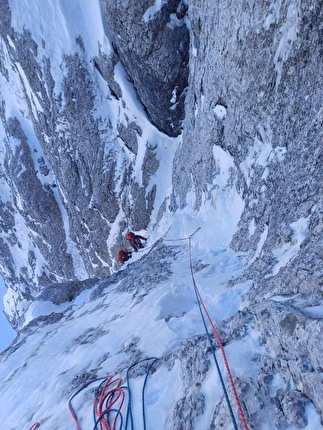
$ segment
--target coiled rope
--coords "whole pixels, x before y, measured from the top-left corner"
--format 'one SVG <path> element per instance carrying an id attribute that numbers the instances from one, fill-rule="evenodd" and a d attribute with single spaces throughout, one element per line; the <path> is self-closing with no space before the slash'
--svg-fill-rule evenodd
<path id="1" fill-rule="evenodd" d="M 76 413 L 72 404 L 72 400 L 82 391 L 90 385 L 95 383 L 96 382 L 101 381 L 105 381 L 110 377 L 108 376 L 109 377 L 104 377 L 95 379 L 90 381 L 86 383 L 79 389 L 73 394 L 68 403 L 68 407 L 76 426 L 77 430 L 82 430 L 77 417 Z"/>
<path id="2" fill-rule="evenodd" d="M 95 379 L 85 384 L 73 394 L 68 403 L 68 407 L 76 426 L 77 430 L 82 430 L 80 424 L 73 406 L 72 401 L 79 393 L 90 385 L 99 381 L 102 381 L 95 392 L 93 407 L 94 430 L 122 430 L 124 421 L 122 411 L 125 399 L 125 391 L 128 391 L 128 402 L 126 419 L 124 429 L 128 430 L 129 426 L 133 430 L 134 426 L 131 401 L 132 397 L 130 383 L 129 372 L 137 365 L 145 361 L 151 361 L 147 369 L 143 384 L 141 396 L 142 404 L 142 411 L 143 429 L 146 430 L 145 395 L 145 391 L 150 370 L 157 359 L 156 357 L 141 359 L 128 368 L 126 373 L 127 385 L 125 386 L 122 385 L 122 378 L 118 378 L 113 375 L 109 375 L 106 377 Z"/>
<path id="3" fill-rule="evenodd" d="M 96 392 L 93 408 L 93 414 L 94 420 L 98 417 L 95 423 L 94 430 L 96 430 L 100 425 L 100 430 L 115 430 L 117 427 L 117 421 L 119 417 L 121 419 L 120 430 L 122 427 L 122 418 L 121 411 L 124 401 L 125 394 L 121 386 L 122 382 L 122 378 L 114 378 L 114 375 L 109 375 L 100 385 Z M 110 427 L 109 417 L 113 412 L 115 415 L 112 425 Z"/>
<path id="4" fill-rule="evenodd" d="M 204 326 L 211 348 L 212 353 L 225 397 L 233 425 L 235 430 L 238 430 L 237 423 L 233 412 L 232 407 L 219 365 L 215 353 L 212 341 L 206 324 L 205 315 L 210 324 L 213 332 L 217 340 L 221 352 L 228 376 L 229 381 L 239 414 L 242 425 L 244 430 L 248 430 L 247 423 L 235 387 L 228 361 L 224 349 L 221 339 L 218 333 L 206 307 L 199 290 L 195 279 L 193 270 L 192 247 L 192 237 L 200 230 L 199 226 L 190 236 L 177 239 L 162 239 L 165 241 L 171 241 L 188 240 L 188 250 L 190 265 L 190 270 L 195 293 L 201 316 Z"/>

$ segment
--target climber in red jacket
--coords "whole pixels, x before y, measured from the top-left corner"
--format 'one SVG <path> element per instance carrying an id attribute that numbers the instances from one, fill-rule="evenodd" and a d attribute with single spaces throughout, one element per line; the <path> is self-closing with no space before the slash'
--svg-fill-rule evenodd
<path id="1" fill-rule="evenodd" d="M 136 234 L 132 232 L 128 232 L 126 235 L 126 239 L 129 241 L 135 252 L 139 252 L 137 251 L 141 248 L 144 248 L 145 246 L 142 242 L 142 240 L 147 241 L 147 238 L 144 237 Z"/>

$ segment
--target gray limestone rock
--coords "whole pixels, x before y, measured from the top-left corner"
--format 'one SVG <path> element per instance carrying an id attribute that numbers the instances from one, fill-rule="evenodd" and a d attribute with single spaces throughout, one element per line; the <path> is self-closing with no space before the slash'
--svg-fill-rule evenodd
<path id="1" fill-rule="evenodd" d="M 117 54 L 125 66 L 130 79 L 134 84 L 139 98 L 152 121 L 159 129 L 170 136 L 177 136 L 181 131 L 182 121 L 184 117 L 184 107 L 185 93 L 188 82 L 188 59 L 189 33 L 184 20 L 186 8 L 184 1 L 180 0 L 163 2 L 162 8 L 158 13 L 153 14 L 153 1 L 130 2 L 110 0 L 101 0 L 102 9 L 113 40 L 114 47 Z"/>
<path id="2" fill-rule="evenodd" d="M 138 149 L 137 137 L 143 136 L 140 126 L 133 121 L 112 121 L 109 111 L 109 103 L 114 97 L 124 105 L 121 89 L 114 80 L 114 68 L 118 60 L 116 53 L 108 54 L 100 47 L 98 56 L 89 63 L 86 58 L 84 45 L 81 35 L 76 40 L 77 52 L 73 55 L 64 55 L 61 61 L 62 80 L 59 86 L 53 77 L 52 58 L 44 56 L 39 62 L 39 48 L 28 29 L 21 34 L 16 33 L 4 23 L 10 23 L 10 9 L 6 2 L 2 5 L 4 18 L 1 30 L 4 45 L 10 54 L 11 64 L 2 63 L 1 73 L 9 79 L 8 67 L 12 69 L 21 82 L 23 95 L 27 105 L 26 115 L 32 124 L 34 136 L 26 135 L 21 118 L 8 118 L 6 112 L 6 100 L 2 100 L 1 119 L 6 136 L 1 171 L 8 190 L 13 190 L 12 200 L 3 202 L 1 207 L 3 230 L 6 234 L 1 237 L 1 266 L 7 287 L 15 291 L 21 289 L 21 298 L 30 300 L 42 288 L 54 283 L 95 277 L 110 274 L 115 264 L 111 249 L 107 247 L 112 223 L 117 223 L 120 231 L 118 241 L 126 228 L 145 229 L 148 225 L 156 193 L 155 186 L 146 194 L 147 182 L 159 166 L 152 146 L 147 145 L 143 166 L 144 186 L 138 184 L 133 177 L 132 163 L 124 149 L 130 149 L 136 157 Z M 25 236 L 29 236 L 31 251 L 23 257 L 22 268 L 18 268 L 11 256 L 13 245 L 22 248 L 13 221 L 16 212 L 24 219 Z M 102 98 L 97 89 L 98 73 L 108 86 L 107 110 L 101 116 L 96 114 Z M 16 150 L 14 142 L 19 142 L 23 152 Z M 12 41 L 8 43 L 8 33 Z M 47 48 L 44 41 L 42 48 Z M 22 283 L 26 291 L 21 288 Z"/>

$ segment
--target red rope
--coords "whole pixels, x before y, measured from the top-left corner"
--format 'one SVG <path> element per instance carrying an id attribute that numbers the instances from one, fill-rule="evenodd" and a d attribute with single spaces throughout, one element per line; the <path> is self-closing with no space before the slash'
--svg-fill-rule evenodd
<path id="1" fill-rule="evenodd" d="M 96 414 L 98 418 L 102 417 L 99 422 L 101 430 L 115 430 L 116 428 L 118 418 L 118 414 L 117 412 L 113 422 L 113 424 L 110 428 L 109 419 L 109 414 L 114 407 L 116 412 L 121 411 L 124 401 L 125 395 L 123 389 L 121 388 L 122 382 L 122 378 L 117 378 L 113 379 L 115 375 L 109 375 L 106 381 L 103 386 L 99 390 L 94 401 L 94 409 Z M 117 408 L 115 405 L 118 403 Z"/>
<path id="2" fill-rule="evenodd" d="M 69 410 L 71 414 L 77 428 L 77 430 L 82 430 L 75 413 L 73 408 L 72 407 L 70 402 L 69 401 L 68 406 Z"/>
<path id="3" fill-rule="evenodd" d="M 40 426 L 40 422 L 36 422 L 36 424 L 35 422 L 29 430 L 35 430 Z"/>
<path id="4" fill-rule="evenodd" d="M 95 428 L 102 430 L 116 430 L 118 418 L 120 418 L 125 396 L 124 392 L 121 386 L 122 382 L 121 378 L 114 378 L 114 375 L 108 375 L 107 377 L 94 380 L 89 382 L 84 385 L 73 395 L 69 401 L 68 406 L 73 419 L 78 430 L 82 430 L 72 404 L 72 399 L 83 390 L 91 384 L 99 380 L 103 380 L 96 393 L 93 406 L 97 421 Z M 115 416 L 112 427 L 109 425 L 109 414 L 115 414 Z"/>
<path id="5" fill-rule="evenodd" d="M 248 430 L 248 426 L 240 403 L 238 395 L 236 391 L 234 383 L 227 358 L 224 349 L 221 339 L 214 325 L 206 307 L 200 293 L 195 280 L 193 272 L 192 258 L 191 241 L 191 237 L 189 237 L 189 250 L 190 268 L 193 281 L 194 288 L 202 306 L 216 338 L 220 348 L 223 358 L 228 375 L 229 381 L 238 410 L 240 417 L 244 430 Z"/>

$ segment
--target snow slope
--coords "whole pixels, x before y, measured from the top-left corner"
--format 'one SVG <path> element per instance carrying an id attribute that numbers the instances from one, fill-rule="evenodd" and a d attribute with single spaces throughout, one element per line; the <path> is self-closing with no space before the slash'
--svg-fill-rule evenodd
<path id="1" fill-rule="evenodd" d="M 86 382 L 111 374 L 126 379 L 127 368 L 134 364 L 137 368 L 131 379 L 134 428 L 142 428 L 141 392 L 147 368 L 140 360 L 154 357 L 158 359 L 153 366 L 153 373 L 149 375 L 145 393 L 146 429 L 162 430 L 172 428 L 169 419 L 173 406 L 185 395 L 183 377 L 188 376 L 194 365 L 189 359 L 190 350 L 180 351 L 189 339 L 197 339 L 205 334 L 191 278 L 189 255 L 189 236 L 201 227 L 191 238 L 194 275 L 205 304 L 214 324 L 227 320 L 249 304 L 244 297 L 253 280 L 229 287 L 228 282 L 241 274 L 252 256 L 234 253 L 228 246 L 241 211 L 241 197 L 232 190 L 218 190 L 213 197 L 221 202 L 211 211 L 208 203 L 198 214 L 189 209 L 163 220 L 163 224 L 148 231 L 149 247 L 136 255 L 110 279 L 101 279 L 91 289 L 86 289 L 71 303 L 56 305 L 36 301 L 28 310 L 26 323 L 30 322 L 20 334 L 13 348 L 1 356 L 0 378 L 3 382 L 1 390 L 6 400 L 0 406 L 1 420 L 5 429 L 28 429 L 36 422 L 40 422 L 43 429 L 74 429 L 75 425 L 67 406 L 69 400 Z M 258 330 L 250 325 L 246 335 L 231 342 L 225 349 L 234 378 L 252 379 L 259 373 L 260 361 L 254 357 L 265 357 L 269 354 L 260 343 Z M 206 403 L 192 423 L 194 429 L 209 429 L 215 407 L 221 402 L 223 394 L 214 362 L 205 350 L 199 345 L 207 363 L 207 371 L 200 375 L 200 390 Z M 74 397 L 72 402 L 82 429 L 94 428 L 92 415 L 93 389 L 99 385 L 98 381 Z M 310 404 L 306 410 L 308 421 L 307 430 L 322 429 L 319 416 Z M 243 401 L 247 411 L 250 427 L 264 430 L 271 429 L 270 419 L 254 427 L 251 413 L 248 409 L 254 402 L 246 396 Z M 227 375 L 221 354 L 218 349 L 216 354 L 222 373 Z M 276 379 L 270 389 L 278 391 L 280 383 Z M 234 428 L 226 413 L 226 429 Z M 300 240 L 305 229 L 294 229 Z M 222 202 L 230 202 L 230 209 Z M 121 412 L 126 416 L 126 405 Z M 227 166 L 222 164 L 223 173 Z M 297 427 L 283 427 L 292 430 Z"/>
<path id="2" fill-rule="evenodd" d="M 184 394 L 179 377 L 181 362 L 180 356 L 167 368 L 165 364 L 172 352 L 180 347 L 183 341 L 201 335 L 204 331 L 190 277 L 187 240 L 178 240 L 191 234 L 202 219 L 192 219 L 188 213 L 173 221 L 173 226 L 164 237 L 165 244 L 178 253 L 175 257 L 165 257 L 163 261 L 158 261 L 158 266 L 167 265 L 172 273 L 165 281 L 159 282 L 158 273 L 154 272 L 149 291 L 145 283 L 145 272 L 142 283 L 135 291 L 127 278 L 134 277 L 137 262 L 130 262 L 120 271 L 122 280 L 108 285 L 96 299 L 89 300 L 90 294 L 100 286 L 110 283 L 103 279 L 90 290 L 86 290 L 72 303 L 55 306 L 40 302 L 33 308 L 34 316 L 56 312 L 58 320 L 43 326 L 41 320 L 34 326 L 27 326 L 19 338 L 20 347 L 6 361 L 6 354 L 2 356 L 1 377 L 3 381 L 2 391 L 7 399 L 1 413 L 4 428 L 29 428 L 34 421 L 40 421 L 44 429 L 73 429 L 74 425 L 67 407 L 67 401 L 76 389 L 80 388 L 83 381 L 77 383 L 81 376 L 86 379 L 94 375 L 99 377 L 119 371 L 118 375 L 125 378 L 125 363 L 130 363 L 137 354 L 139 358 L 158 357 L 162 363 L 156 362 L 156 370 L 149 379 L 146 396 L 147 429 L 165 429 L 170 407 Z M 196 274 L 205 302 L 214 321 L 228 318 L 244 307 L 243 294 L 249 288 L 248 284 L 237 286 L 230 290 L 226 286 L 227 281 L 243 268 L 243 257 L 217 246 L 217 234 L 211 234 L 207 243 L 202 237 L 213 230 L 212 220 L 207 223 L 204 217 L 203 228 L 193 237 L 193 257 L 207 266 Z M 252 375 L 257 365 L 250 362 L 250 356 L 266 352 L 258 344 L 256 331 L 252 331 L 249 339 L 231 346 L 227 353 L 235 374 Z M 213 412 L 212 404 L 218 404 L 222 394 L 214 364 L 210 368 L 200 388 L 210 403 L 194 428 L 206 428 Z M 74 401 L 82 428 L 92 428 L 91 395 L 84 400 L 81 395 Z M 143 376 L 134 378 L 134 419 L 137 427 L 141 428 L 140 389 Z M 150 254 L 155 254 L 154 249 L 148 249 L 133 258 L 143 260 Z M 148 244 L 152 247 L 153 235 L 162 231 L 154 231 Z M 130 285 L 125 292 L 123 285 L 127 281 Z M 28 384 L 23 383 L 28 372 Z M 147 262 L 143 267 L 148 271 Z M 240 358 L 236 360 L 237 350 Z M 221 362 L 220 352 L 217 359 Z"/>

